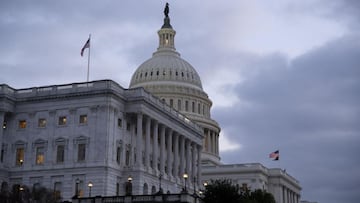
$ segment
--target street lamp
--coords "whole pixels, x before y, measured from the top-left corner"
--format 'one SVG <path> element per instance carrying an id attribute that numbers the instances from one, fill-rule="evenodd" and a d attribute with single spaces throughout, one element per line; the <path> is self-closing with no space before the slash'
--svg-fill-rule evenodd
<path id="1" fill-rule="evenodd" d="M 132 181 L 133 179 L 130 175 L 127 179 L 126 188 L 126 195 L 132 195 Z"/>
<path id="2" fill-rule="evenodd" d="M 161 182 L 162 180 L 162 174 L 160 174 L 159 179 L 159 194 L 162 194 Z"/>
<path id="3" fill-rule="evenodd" d="M 188 174 L 186 173 L 184 173 L 183 176 L 185 183 L 184 193 L 185 192 L 187 192 L 187 184 Z"/>
<path id="4" fill-rule="evenodd" d="M 93 184 L 90 180 L 88 184 L 89 190 L 89 197 L 91 197 L 91 190 L 93 186 Z"/>
<path id="5" fill-rule="evenodd" d="M 78 190 L 79 186 L 80 180 L 77 178 L 75 182 L 76 183 L 75 188 L 75 195 L 77 199 L 79 196 L 79 188 Z"/>
<path id="6" fill-rule="evenodd" d="M 194 187 L 194 195 L 196 195 L 196 177 L 194 175 L 193 179 Z"/>

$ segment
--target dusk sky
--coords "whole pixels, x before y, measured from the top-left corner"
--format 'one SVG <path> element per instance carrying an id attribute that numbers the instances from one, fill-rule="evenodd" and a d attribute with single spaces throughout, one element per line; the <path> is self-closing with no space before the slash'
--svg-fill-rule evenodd
<path id="1" fill-rule="evenodd" d="M 359 203 L 360 197 L 360 0 L 230 0 L 226 1 L 214 0 L 169 0 L 171 24 L 176 31 L 175 48 L 198 71 L 205 91 L 213 102 L 212 116 L 221 126 L 220 150 L 222 163 L 260 163 L 268 167 L 281 167 L 298 180 L 302 187 L 302 199 L 324 203 Z M 91 32 L 90 80 L 112 79 L 127 89 L 133 72 L 146 60 L 150 58 L 158 46 L 157 32 L 161 27 L 164 16 L 163 11 L 166 1 L 154 0 L 113 0 L 91 1 L 87 0 L 35 1 L 2 0 L 0 4 L 0 81 L 16 89 L 86 81 L 87 67 L 87 50 L 84 57 L 80 57 L 80 51 Z M 280 161 L 271 161 L 268 154 L 276 150 L 280 150 Z"/>

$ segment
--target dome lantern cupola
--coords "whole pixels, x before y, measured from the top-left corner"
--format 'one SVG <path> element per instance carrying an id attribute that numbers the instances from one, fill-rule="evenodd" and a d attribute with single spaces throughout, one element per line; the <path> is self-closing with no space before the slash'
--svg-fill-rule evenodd
<path id="1" fill-rule="evenodd" d="M 158 52 L 165 51 L 173 51 L 177 53 L 178 55 L 180 54 L 175 51 L 176 50 L 175 48 L 174 39 L 176 32 L 172 27 L 170 23 L 169 12 L 169 5 L 167 2 L 164 11 L 164 15 L 165 15 L 164 19 L 164 23 L 161 28 L 158 32 L 159 40 L 159 46 L 157 50 Z M 154 56 L 156 53 L 155 51 Z"/>

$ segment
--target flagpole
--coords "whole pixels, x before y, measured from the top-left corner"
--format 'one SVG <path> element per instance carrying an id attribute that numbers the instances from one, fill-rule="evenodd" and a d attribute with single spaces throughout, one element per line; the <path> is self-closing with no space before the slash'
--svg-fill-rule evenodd
<path id="1" fill-rule="evenodd" d="M 91 34 L 89 34 L 89 42 L 90 42 L 89 46 L 88 57 L 88 62 L 87 77 L 87 82 L 89 82 L 89 73 L 90 67 L 89 69 L 90 63 L 90 56 L 91 42 Z"/>

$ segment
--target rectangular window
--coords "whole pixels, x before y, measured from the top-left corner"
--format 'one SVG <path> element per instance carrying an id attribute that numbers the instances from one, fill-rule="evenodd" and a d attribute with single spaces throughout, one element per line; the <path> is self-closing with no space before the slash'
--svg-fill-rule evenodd
<path id="1" fill-rule="evenodd" d="M 195 112 L 195 102 L 192 102 L 192 112 Z"/>
<path id="2" fill-rule="evenodd" d="M 178 110 L 181 111 L 182 110 L 181 105 L 181 100 L 179 98 L 178 103 Z"/>
<path id="3" fill-rule="evenodd" d="M 16 151 L 16 165 L 18 166 L 22 166 L 24 161 L 24 148 L 17 148 Z"/>
<path id="4" fill-rule="evenodd" d="M 19 128 L 23 129 L 26 128 L 27 124 L 26 120 L 20 120 L 19 123 Z"/>
<path id="5" fill-rule="evenodd" d="M 116 196 L 119 196 L 120 192 L 120 184 L 118 183 L 116 183 Z"/>
<path id="6" fill-rule="evenodd" d="M 116 158 L 117 163 L 120 164 L 121 154 L 121 147 L 117 147 Z"/>
<path id="7" fill-rule="evenodd" d="M 173 107 L 173 99 L 170 99 L 170 106 Z"/>
<path id="8" fill-rule="evenodd" d="M 58 125 L 66 125 L 67 121 L 67 120 L 66 116 L 60 116 L 58 121 Z"/>
<path id="9" fill-rule="evenodd" d="M 3 148 L 1 151 L 0 160 L 2 164 L 4 159 L 4 154 L 5 152 Z"/>
<path id="10" fill-rule="evenodd" d="M 122 126 L 122 119 L 120 118 L 118 118 L 117 124 L 120 129 Z"/>
<path id="11" fill-rule="evenodd" d="M 128 150 L 126 150 L 126 166 L 129 166 L 130 164 L 130 151 Z"/>
<path id="12" fill-rule="evenodd" d="M 65 146 L 63 145 L 58 145 L 57 148 L 56 162 L 59 163 L 63 163 L 64 161 L 64 157 L 65 153 L 64 155 L 65 150 Z"/>
<path id="13" fill-rule="evenodd" d="M 189 111 L 189 105 L 188 101 L 185 101 L 185 111 Z"/>
<path id="14" fill-rule="evenodd" d="M 44 158 L 45 160 L 44 153 L 45 149 L 42 145 L 41 147 L 37 147 L 36 150 L 36 163 L 37 165 L 41 165 L 44 164 Z"/>
<path id="15" fill-rule="evenodd" d="M 86 144 L 78 144 L 78 159 L 79 163 L 81 161 L 85 161 L 85 160 Z"/>
<path id="16" fill-rule="evenodd" d="M 54 185 L 54 196 L 56 201 L 59 201 L 61 199 L 62 183 L 60 182 L 55 182 Z"/>
<path id="17" fill-rule="evenodd" d="M 198 114 L 200 114 L 201 110 L 201 106 L 199 102 L 198 104 Z"/>
<path id="18" fill-rule="evenodd" d="M 127 123 L 126 129 L 128 130 L 126 131 L 130 131 L 131 126 L 130 123 Z"/>
<path id="19" fill-rule="evenodd" d="M 42 128 L 46 127 L 46 119 L 42 118 L 38 119 L 38 127 L 40 128 Z"/>
<path id="20" fill-rule="evenodd" d="M 2 128 L 5 129 L 6 129 L 7 125 L 7 122 L 5 121 L 4 120 Z"/>
<path id="21" fill-rule="evenodd" d="M 87 115 L 80 115 L 79 119 L 79 123 L 82 124 L 87 124 Z"/>

